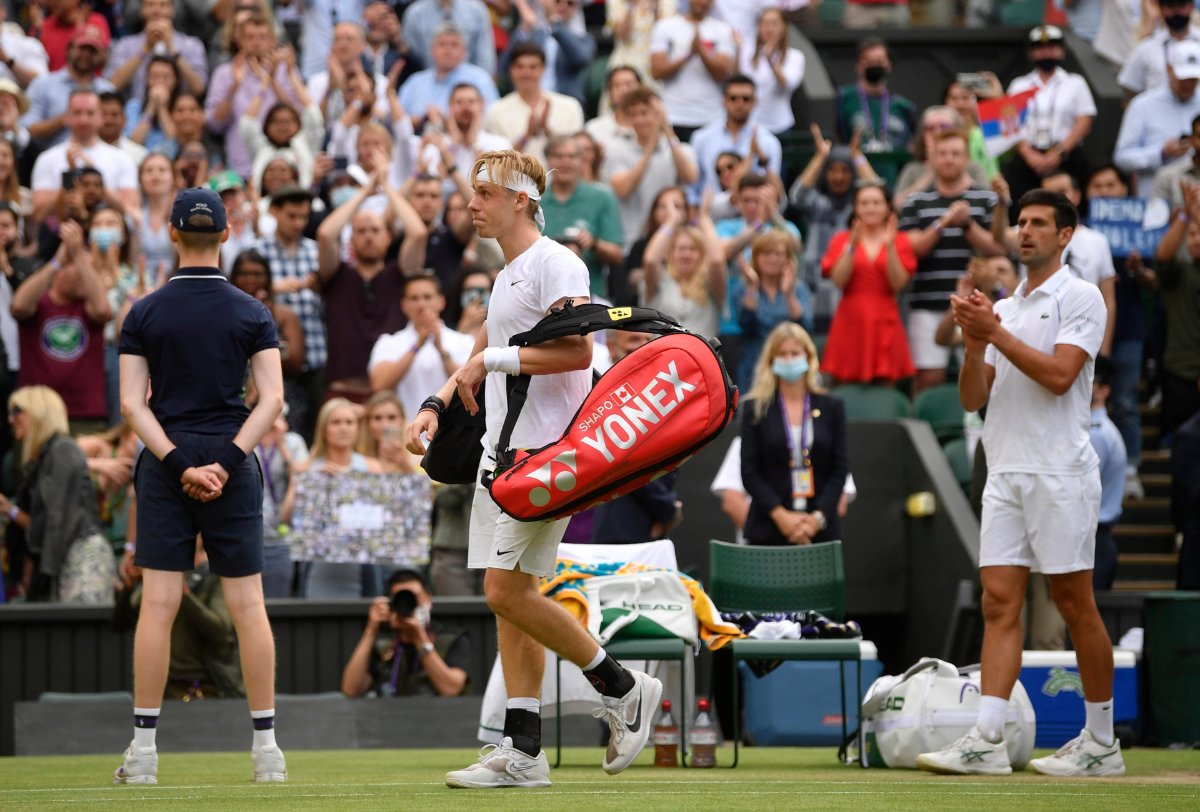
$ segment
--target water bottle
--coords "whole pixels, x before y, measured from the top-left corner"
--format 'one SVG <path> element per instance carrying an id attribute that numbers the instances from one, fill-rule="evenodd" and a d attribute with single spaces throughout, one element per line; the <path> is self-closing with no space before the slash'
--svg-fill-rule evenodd
<path id="1" fill-rule="evenodd" d="M 679 767 L 678 754 L 680 741 L 679 728 L 671 713 L 671 700 L 663 700 L 661 713 L 654 730 L 655 759 L 654 766 L 659 767 Z"/>
<path id="2" fill-rule="evenodd" d="M 691 755 L 690 766 L 697 767 L 711 768 L 716 766 L 716 755 L 717 735 L 710 712 L 710 703 L 708 698 L 698 700 L 698 712 L 692 725 L 688 730 L 689 744 Z"/>

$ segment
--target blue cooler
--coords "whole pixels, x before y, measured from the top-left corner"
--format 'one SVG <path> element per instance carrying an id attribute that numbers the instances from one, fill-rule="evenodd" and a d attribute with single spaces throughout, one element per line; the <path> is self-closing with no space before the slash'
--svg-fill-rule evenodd
<path id="1" fill-rule="evenodd" d="M 1056 749 L 1078 735 L 1086 722 L 1082 684 L 1074 651 L 1023 651 L 1019 678 L 1031 700 L 1036 716 L 1036 747 Z M 1135 723 L 1138 717 L 1138 700 L 1136 658 L 1132 651 L 1114 649 L 1114 720 L 1116 724 Z"/>
<path id="2" fill-rule="evenodd" d="M 761 679 L 744 663 L 739 663 L 745 720 L 744 729 L 747 741 L 760 746 L 841 745 L 841 706 L 839 698 L 839 662 L 786 661 Z M 846 678 L 847 731 L 857 728 L 861 696 L 856 693 L 856 664 L 847 661 L 844 665 Z M 869 641 L 861 641 L 862 693 L 883 673 L 875 645 Z"/>

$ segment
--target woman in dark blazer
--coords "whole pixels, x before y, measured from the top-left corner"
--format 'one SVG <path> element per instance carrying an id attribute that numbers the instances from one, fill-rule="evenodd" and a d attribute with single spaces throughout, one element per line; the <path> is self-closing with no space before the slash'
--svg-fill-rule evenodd
<path id="1" fill-rule="evenodd" d="M 756 365 L 754 379 L 744 405 L 741 432 L 741 471 L 745 490 L 752 499 L 743 534 L 748 543 L 766 545 L 803 544 L 842 539 L 837 509 L 849 467 L 844 405 L 840 399 L 825 393 L 819 382 L 817 352 L 809 335 L 797 324 L 785 321 L 771 331 Z"/>

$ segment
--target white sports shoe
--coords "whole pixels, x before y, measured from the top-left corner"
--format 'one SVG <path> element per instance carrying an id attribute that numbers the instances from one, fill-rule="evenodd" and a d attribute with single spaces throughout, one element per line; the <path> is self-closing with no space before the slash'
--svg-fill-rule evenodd
<path id="1" fill-rule="evenodd" d="M 137 748 L 132 742 L 123 755 L 123 764 L 114 771 L 113 778 L 115 784 L 157 785 L 157 776 L 158 758 L 156 748 Z"/>
<path id="2" fill-rule="evenodd" d="M 603 697 L 603 706 L 592 713 L 596 718 L 607 719 L 610 729 L 610 738 L 603 764 L 605 773 L 615 774 L 624 770 L 645 747 L 652 729 L 654 715 L 658 709 L 663 687 L 661 681 L 642 672 L 630 669 L 636 683 L 626 695 L 618 699 Z"/>
<path id="3" fill-rule="evenodd" d="M 919 755 L 915 763 L 918 768 L 941 774 L 965 775 L 972 774 L 997 775 L 1008 775 L 1013 772 L 1005 742 L 992 743 L 984 738 L 977 727 L 972 727 L 968 733 L 943 750 Z"/>
<path id="4" fill-rule="evenodd" d="M 252 749 L 251 753 L 254 771 L 254 781 L 259 782 L 286 782 L 288 777 L 284 755 L 279 747 L 275 745 L 270 745 L 262 748 Z"/>
<path id="5" fill-rule="evenodd" d="M 1054 755 L 1032 760 L 1029 765 L 1037 772 L 1042 774 L 1063 777 L 1072 776 L 1119 776 L 1125 774 L 1125 767 L 1121 753 L 1119 740 L 1115 740 L 1111 746 L 1103 746 L 1096 741 L 1090 732 L 1085 727 L 1078 736 L 1061 747 Z"/>
<path id="6" fill-rule="evenodd" d="M 449 772 L 445 776 L 445 783 L 448 787 L 482 789 L 516 787 L 536 788 L 550 786 L 548 761 L 544 750 L 540 751 L 537 757 L 532 757 L 514 747 L 511 737 L 506 737 L 497 745 L 486 745 L 480 751 L 480 757 L 477 763 L 461 770 Z"/>

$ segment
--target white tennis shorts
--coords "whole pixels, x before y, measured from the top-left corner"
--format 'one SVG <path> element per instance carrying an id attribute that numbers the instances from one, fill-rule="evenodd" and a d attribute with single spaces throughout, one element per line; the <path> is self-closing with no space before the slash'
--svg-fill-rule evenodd
<path id="1" fill-rule="evenodd" d="M 983 495 L 979 566 L 1020 566 L 1049 575 L 1091 570 L 1094 564 L 1095 540 L 1101 493 L 1099 470 L 1095 469 L 1085 475 L 1056 475 L 1013 473 L 989 473 Z"/>
<path id="2" fill-rule="evenodd" d="M 521 522 L 503 513 L 477 477 L 473 498 L 469 529 L 467 565 L 469 569 L 482 569 L 493 568 L 514 571 L 518 566 L 523 573 L 538 576 L 549 576 L 555 572 L 558 548 L 569 522 L 569 517 L 550 521 Z"/>

